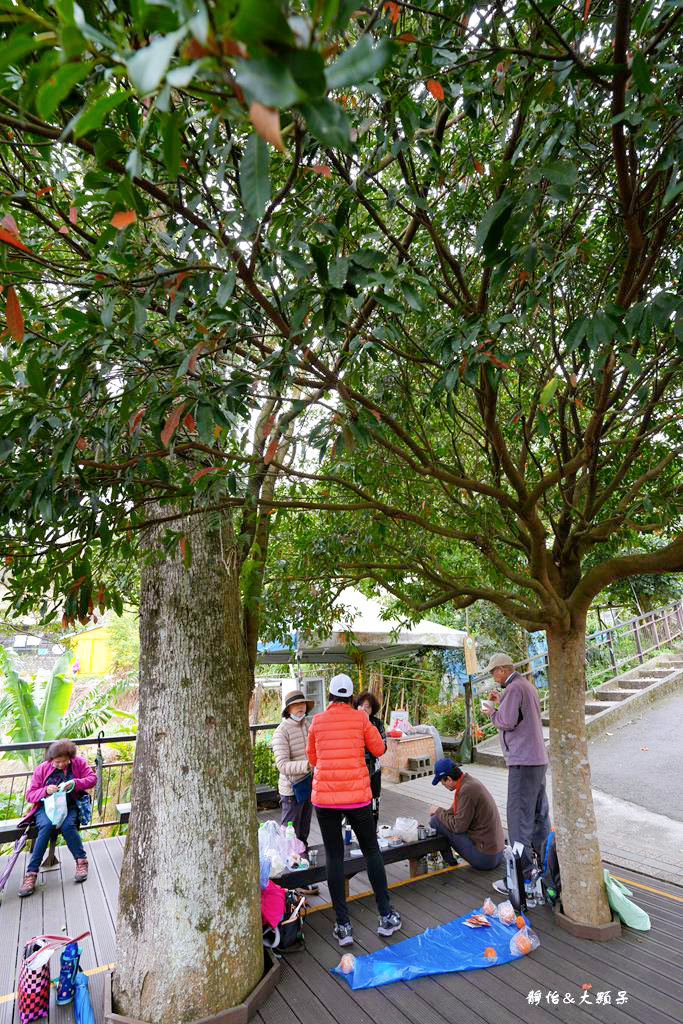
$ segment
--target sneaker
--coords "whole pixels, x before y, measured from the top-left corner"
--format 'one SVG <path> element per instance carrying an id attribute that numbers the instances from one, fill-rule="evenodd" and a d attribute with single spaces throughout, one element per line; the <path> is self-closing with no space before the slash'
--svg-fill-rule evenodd
<path id="1" fill-rule="evenodd" d="M 18 895 L 23 898 L 32 895 L 35 889 L 37 878 L 37 872 L 26 872 L 22 885 L 18 891 Z"/>
<path id="2" fill-rule="evenodd" d="M 333 934 L 340 946 L 345 946 L 353 943 L 352 925 L 350 923 L 344 924 L 336 923 L 333 932 Z"/>
<path id="3" fill-rule="evenodd" d="M 493 889 L 500 894 L 509 897 L 510 893 L 507 884 L 506 879 L 501 879 L 492 883 Z"/>
<path id="4" fill-rule="evenodd" d="M 388 914 L 379 918 L 377 933 L 382 936 L 389 936 L 401 928 L 402 922 L 400 914 L 396 911 L 392 911 Z"/>
<path id="5" fill-rule="evenodd" d="M 452 850 L 450 851 L 441 851 L 441 857 L 443 861 L 446 866 L 456 866 L 459 862 L 459 857 L 453 854 Z"/>
<path id="6" fill-rule="evenodd" d="M 88 876 L 88 862 L 86 858 L 76 859 L 76 871 L 74 880 L 78 883 L 84 882 Z"/>

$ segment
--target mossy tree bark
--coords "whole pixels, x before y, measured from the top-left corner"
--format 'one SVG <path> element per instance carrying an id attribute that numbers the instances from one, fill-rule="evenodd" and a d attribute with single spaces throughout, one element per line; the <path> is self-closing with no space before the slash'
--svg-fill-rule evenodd
<path id="1" fill-rule="evenodd" d="M 596 821 L 593 803 L 585 721 L 585 618 L 564 632 L 550 628 L 546 629 L 548 641 L 550 705 L 550 759 L 553 787 L 553 815 L 562 880 L 562 911 L 573 920 L 590 925 L 610 923 L 611 915 L 605 890 Z"/>
<path id="2" fill-rule="evenodd" d="M 153 1024 L 178 1024 L 207 1016 L 241 1002 L 260 980 L 263 967 L 255 809 L 247 709 L 251 683 L 241 621 L 238 560 L 230 526 L 208 516 L 194 516 L 185 522 L 187 567 L 180 554 L 166 560 L 160 557 L 162 529 L 151 529 L 144 542 L 146 557 L 141 570 L 140 720 L 133 778 L 133 807 L 121 874 L 117 936 L 119 953 L 113 992 L 117 1012 Z"/>

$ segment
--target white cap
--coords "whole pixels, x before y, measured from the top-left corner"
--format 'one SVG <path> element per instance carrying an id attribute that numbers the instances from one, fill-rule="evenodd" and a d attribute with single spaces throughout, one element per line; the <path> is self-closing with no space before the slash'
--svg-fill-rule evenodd
<path id="1" fill-rule="evenodd" d="M 332 677 L 329 686 L 329 695 L 336 697 L 351 697 L 353 694 L 353 681 L 346 673 L 340 673 Z"/>
<path id="2" fill-rule="evenodd" d="M 486 671 L 490 673 L 495 668 L 513 667 L 513 663 L 512 659 L 508 654 L 501 652 L 492 655 L 489 660 Z"/>

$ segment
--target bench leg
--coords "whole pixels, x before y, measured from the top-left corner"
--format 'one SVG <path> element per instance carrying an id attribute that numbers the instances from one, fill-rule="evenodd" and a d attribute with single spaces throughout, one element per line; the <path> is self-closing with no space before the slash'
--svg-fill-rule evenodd
<path id="1" fill-rule="evenodd" d="M 346 899 L 348 899 L 350 894 L 349 882 L 349 878 L 345 876 L 344 883 L 344 894 Z"/>
<path id="2" fill-rule="evenodd" d="M 420 869 L 420 858 L 410 858 L 409 861 L 409 877 L 413 878 L 421 876 L 423 872 Z"/>
<path id="3" fill-rule="evenodd" d="M 54 834 L 50 839 L 50 841 L 47 853 L 41 865 L 42 869 L 50 868 L 56 866 L 59 862 L 55 852 L 55 848 L 57 839 L 57 834 Z"/>

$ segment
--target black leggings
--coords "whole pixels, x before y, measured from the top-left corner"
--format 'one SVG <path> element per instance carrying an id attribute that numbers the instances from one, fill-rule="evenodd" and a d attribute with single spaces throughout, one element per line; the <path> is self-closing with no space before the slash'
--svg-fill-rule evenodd
<path id="1" fill-rule="evenodd" d="M 372 804 L 363 807 L 350 809 L 324 808 L 316 807 L 316 813 L 325 849 L 327 869 L 327 881 L 338 924 L 349 924 L 350 920 L 344 892 L 344 845 L 341 827 L 343 817 L 349 822 L 355 833 L 367 864 L 367 874 L 375 896 L 380 917 L 391 913 L 391 907 L 384 863 L 378 846 Z"/>
<path id="2" fill-rule="evenodd" d="M 375 826 L 377 826 L 379 819 L 379 809 L 381 790 L 381 768 L 370 775 L 370 783 L 373 800 L 372 801 L 372 811 L 375 822 Z"/>

